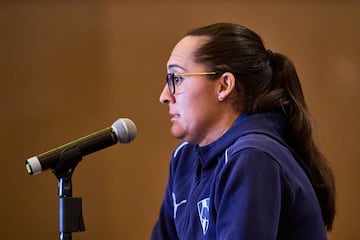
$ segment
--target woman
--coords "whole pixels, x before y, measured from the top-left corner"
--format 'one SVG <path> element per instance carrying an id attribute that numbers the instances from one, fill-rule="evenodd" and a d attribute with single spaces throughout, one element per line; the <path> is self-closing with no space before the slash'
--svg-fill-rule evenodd
<path id="1" fill-rule="evenodd" d="M 219 23 L 190 31 L 173 49 L 167 65 L 168 73 L 166 79 L 167 84 L 160 95 L 160 101 L 168 105 L 171 118 L 171 134 L 184 141 L 175 149 L 171 160 L 169 179 L 158 220 L 152 232 L 152 239 L 219 239 L 258 240 L 267 239 L 316 240 L 327 239 L 325 231 L 331 229 L 335 213 L 335 189 L 333 175 L 324 158 L 315 145 L 312 136 L 311 122 L 298 77 L 293 64 L 286 56 L 266 50 L 261 39 L 257 34 L 243 26 L 229 23 Z"/>

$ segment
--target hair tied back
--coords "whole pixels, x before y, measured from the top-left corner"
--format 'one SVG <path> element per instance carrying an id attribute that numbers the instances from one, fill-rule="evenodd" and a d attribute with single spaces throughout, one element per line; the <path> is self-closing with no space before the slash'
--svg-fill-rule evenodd
<path id="1" fill-rule="evenodd" d="M 273 68 L 274 68 L 274 54 L 269 48 L 267 51 L 268 55 L 268 59 L 270 67 Z"/>

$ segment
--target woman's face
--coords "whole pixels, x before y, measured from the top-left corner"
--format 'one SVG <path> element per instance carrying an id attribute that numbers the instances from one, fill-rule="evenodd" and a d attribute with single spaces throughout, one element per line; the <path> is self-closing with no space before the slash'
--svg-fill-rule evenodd
<path id="1" fill-rule="evenodd" d="M 217 80 L 209 80 L 207 75 L 192 75 L 188 76 L 182 76 L 178 78 L 179 82 L 176 86 L 174 95 L 171 95 L 167 86 L 165 86 L 160 96 L 160 101 L 169 105 L 169 112 L 171 119 L 171 132 L 175 137 L 194 144 L 205 145 L 213 141 L 217 136 L 219 131 L 217 127 L 218 121 L 221 117 L 218 96 L 219 85 Z M 168 73 L 182 74 L 187 73 L 200 73 L 212 71 L 212 69 L 206 69 L 204 65 L 199 63 L 194 62 L 193 53 L 208 39 L 205 37 L 191 36 L 187 36 L 178 43 L 173 50 L 167 64 L 167 69 Z"/>

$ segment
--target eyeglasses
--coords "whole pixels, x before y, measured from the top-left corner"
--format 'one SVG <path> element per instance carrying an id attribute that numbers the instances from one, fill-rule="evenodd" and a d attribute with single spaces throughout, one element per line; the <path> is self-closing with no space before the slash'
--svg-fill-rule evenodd
<path id="1" fill-rule="evenodd" d="M 194 76 L 209 75 L 213 75 L 220 74 L 217 72 L 201 72 L 197 73 L 168 73 L 166 76 L 166 83 L 168 87 L 170 94 L 174 96 L 175 92 L 176 87 L 180 85 L 183 80 L 182 76 Z"/>

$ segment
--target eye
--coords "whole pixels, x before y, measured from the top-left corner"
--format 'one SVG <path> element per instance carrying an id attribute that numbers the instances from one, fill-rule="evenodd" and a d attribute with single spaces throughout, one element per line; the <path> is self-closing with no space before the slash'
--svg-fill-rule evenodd
<path id="1" fill-rule="evenodd" d="M 174 85 L 177 86 L 181 84 L 183 80 L 184 79 L 180 76 L 174 76 Z"/>

